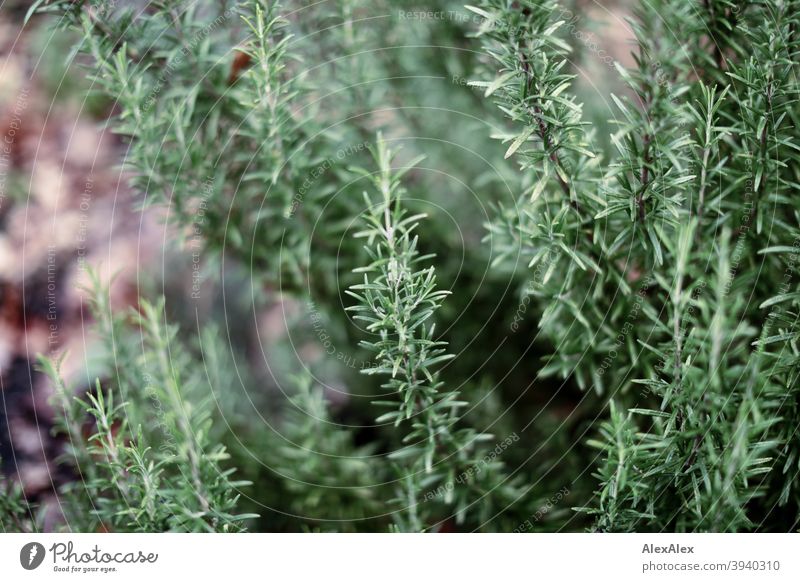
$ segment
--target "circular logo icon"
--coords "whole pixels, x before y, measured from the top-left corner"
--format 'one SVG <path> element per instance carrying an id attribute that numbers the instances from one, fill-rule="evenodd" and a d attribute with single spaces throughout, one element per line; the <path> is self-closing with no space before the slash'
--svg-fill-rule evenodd
<path id="1" fill-rule="evenodd" d="M 23 568 L 27 570 L 33 570 L 40 566 L 45 557 L 45 549 L 43 545 L 37 542 L 30 542 L 23 546 L 20 552 L 20 562 Z"/>

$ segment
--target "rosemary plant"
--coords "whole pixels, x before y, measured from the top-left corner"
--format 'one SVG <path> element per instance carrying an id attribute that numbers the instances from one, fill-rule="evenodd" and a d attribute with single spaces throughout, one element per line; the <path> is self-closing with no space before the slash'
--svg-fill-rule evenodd
<path id="1" fill-rule="evenodd" d="M 446 343 L 436 338 L 433 317 L 450 291 L 437 289 L 434 267 L 422 265 L 432 257 L 418 252 L 419 239 L 415 232 L 425 214 L 410 214 L 403 204 L 401 179 L 420 159 L 414 160 L 401 169 L 392 167 L 394 155 L 379 134 L 374 153 L 378 171 L 357 170 L 370 181 L 375 194 L 364 193 L 366 209 L 364 218 L 365 228 L 354 236 L 366 239 L 365 249 L 370 264 L 355 271 L 364 275 L 363 283 L 354 285 L 346 292 L 358 302 L 347 309 L 355 313 L 354 319 L 366 324 L 365 331 L 374 335 L 374 339 L 363 340 L 361 345 L 375 354 L 375 365 L 362 373 L 389 377 L 382 386 L 394 399 L 376 401 L 379 406 L 392 409 L 375 419 L 397 428 L 409 425 L 396 449 L 388 457 L 397 464 L 397 505 L 396 528 L 401 531 L 421 531 L 440 523 L 443 509 L 453 508 L 457 522 L 463 522 L 471 487 L 485 487 L 486 478 L 467 479 L 466 487 L 455 487 L 454 483 L 465 471 L 470 477 L 478 461 L 477 444 L 493 438 L 468 427 L 458 426 L 459 416 L 468 402 L 458 400 L 459 391 L 448 388 L 440 376 L 439 366 L 454 357 L 446 352 Z M 488 469 L 498 484 L 502 478 L 501 463 L 493 463 Z"/>
<path id="2" fill-rule="evenodd" d="M 202 378 L 187 366 L 194 363 L 176 340 L 176 329 L 163 321 L 163 306 L 143 302 L 140 309 L 123 318 L 108 311 L 107 293 L 95 281 L 92 306 L 100 329 L 109 333 L 103 338 L 110 345 L 126 344 L 138 352 L 138 358 L 116 368 L 116 358 L 122 351 L 110 354 L 106 366 L 112 372 L 107 387 L 99 382 L 81 399 L 62 381 L 59 362 L 42 357 L 39 364 L 54 386 L 54 405 L 57 411 L 56 430 L 65 437 L 67 445 L 61 461 L 74 471 L 76 479 L 65 484 L 61 490 L 64 526 L 75 531 L 241 531 L 245 520 L 254 516 L 234 513 L 238 497 L 237 490 L 249 483 L 230 479 L 235 470 L 223 466 L 229 457 L 224 447 L 211 441 L 212 401 L 203 391 Z"/>
<path id="3" fill-rule="evenodd" d="M 173 298 L 140 302 L 133 312 L 113 313 L 105 289 L 92 290 L 95 327 L 109 349 L 84 395 L 64 385 L 57 360 L 40 363 L 55 388 L 54 408 L 65 479 L 54 491 L 63 513 L 57 527 L 79 531 L 563 531 L 790 531 L 800 524 L 800 437 L 798 433 L 800 201 L 798 74 L 800 7 L 798 0 L 653 0 L 633 9 L 626 30 L 634 44 L 629 66 L 613 62 L 598 98 L 586 99 L 585 60 L 569 3 L 552 0 L 484 0 L 464 8 L 445 1 L 432 3 L 442 18 L 425 19 L 414 2 L 275 3 L 261 0 L 119 2 L 40 0 L 32 6 L 78 37 L 74 55 L 106 102 L 134 188 L 143 203 L 163 205 L 176 237 L 202 240 L 210 285 L 225 298 L 224 313 L 196 311 L 183 327 Z M 27 499 L 20 487 L 0 481 L 0 517 L 3 529 L 29 531 L 44 527 L 45 499 Z"/>
<path id="4" fill-rule="evenodd" d="M 596 475 L 601 484 L 591 505 L 579 509 L 596 517 L 595 529 L 618 531 L 740 531 L 757 527 L 787 501 L 797 469 L 793 438 L 781 431 L 788 391 L 773 382 L 787 372 L 766 357 L 767 347 L 796 337 L 784 327 L 777 335 L 763 309 L 790 299 L 770 288 L 783 266 L 770 260 L 753 261 L 755 250 L 766 256 L 790 252 L 797 221 L 796 211 L 780 205 L 796 182 L 787 160 L 797 160 L 797 146 L 785 122 L 796 114 L 797 83 L 791 63 L 797 52 L 790 3 L 736 5 L 710 3 L 701 8 L 686 2 L 647 3 L 631 22 L 638 45 L 634 69 L 618 68 L 633 97 L 613 98 L 619 112 L 618 131 L 611 136 L 617 154 L 579 200 L 569 186 L 580 181 L 585 164 L 560 162 L 566 153 L 587 155 L 590 149 L 579 140 L 580 110 L 569 93 L 565 47 L 553 2 L 487 2 L 473 9 L 485 19 L 478 33 L 491 60 L 495 79 L 476 83 L 496 98 L 504 113 L 522 127 L 509 137 L 509 153 L 522 152 L 521 170 L 533 173 L 534 195 L 521 200 L 519 212 L 502 211 L 491 232 L 506 233 L 522 254 L 532 257 L 529 267 L 554 253 L 544 250 L 566 239 L 572 248 L 559 250 L 544 278 L 556 282 L 534 293 L 543 300 L 541 324 L 559 348 L 545 367 L 610 395 L 610 419 L 602 424 L 602 439 L 587 441 L 603 455 Z M 704 58 L 711 80 L 697 79 L 688 59 L 708 51 L 702 25 L 713 29 L 717 70 Z M 554 209 L 568 236 L 551 229 Z M 781 484 L 778 499 L 770 484 L 775 477 Z M 689 30 L 688 40 L 670 31 Z M 576 296 L 588 298 L 587 304 L 570 300 Z M 584 333 L 575 341 L 574 324 Z M 786 280 L 792 280 L 793 263 L 788 267 Z M 553 179 L 553 167 L 566 168 Z M 754 292 L 764 303 L 747 299 Z"/>

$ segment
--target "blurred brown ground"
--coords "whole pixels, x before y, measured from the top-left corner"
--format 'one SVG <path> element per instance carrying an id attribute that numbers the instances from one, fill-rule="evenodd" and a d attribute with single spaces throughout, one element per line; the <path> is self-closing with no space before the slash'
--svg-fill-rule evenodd
<path id="1" fill-rule="evenodd" d="M 94 341 L 83 295 L 79 288 L 88 282 L 84 264 L 96 268 L 102 281 L 109 281 L 112 267 L 118 274 L 112 289 L 112 306 L 122 309 L 136 300 L 139 267 L 157 259 L 164 228 L 153 212 L 139 212 L 117 164 L 124 153 L 124 143 L 103 128 L 92 103 L 85 101 L 85 87 L 75 84 L 76 69 L 66 69 L 64 42 L 43 27 L 22 27 L 21 11 L 5 10 L 0 15 L 0 452 L 3 473 L 19 477 L 29 498 L 45 500 L 55 483 L 64 478 L 54 461 L 56 445 L 51 434 L 52 412 L 47 403 L 50 389 L 35 368 L 37 356 L 69 351 L 63 370 L 67 380 L 80 386 L 85 380 Z"/>

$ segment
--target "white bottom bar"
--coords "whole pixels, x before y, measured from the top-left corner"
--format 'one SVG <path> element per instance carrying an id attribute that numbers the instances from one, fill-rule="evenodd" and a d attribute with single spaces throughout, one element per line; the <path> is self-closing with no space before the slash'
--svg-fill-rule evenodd
<path id="1" fill-rule="evenodd" d="M 55 580 L 92 578 L 119 581 L 165 580 L 169 576 L 198 576 L 202 580 L 250 580 L 254 574 L 265 580 L 298 580 L 407 582 L 493 580 L 699 580 L 800 580 L 800 537 L 796 534 L 471 534 L 121 534 L 0 534 L 0 580 Z"/>

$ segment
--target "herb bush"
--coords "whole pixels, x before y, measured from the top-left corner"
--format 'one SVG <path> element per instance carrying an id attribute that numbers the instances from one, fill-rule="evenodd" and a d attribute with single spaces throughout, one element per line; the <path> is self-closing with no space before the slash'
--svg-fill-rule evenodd
<path id="1" fill-rule="evenodd" d="M 218 293 L 223 309 L 198 316 L 187 297 L 143 297 L 134 309 L 114 311 L 99 279 L 89 291 L 96 330 L 110 347 L 101 376 L 86 392 L 64 384 L 57 358 L 43 357 L 39 366 L 53 384 L 54 429 L 64 442 L 61 461 L 75 477 L 60 487 L 57 529 L 127 531 L 788 531 L 797 529 L 800 512 L 799 399 L 800 217 L 797 77 L 800 1 L 654 0 L 635 5 L 620 33 L 633 39 L 624 66 L 585 41 L 592 17 L 582 2 L 487 0 L 466 8 L 456 3 L 372 2 L 278 3 L 256 0 L 115 2 L 39 0 L 28 13 L 76 36 L 73 58 L 112 111 L 108 122 L 126 146 L 121 162 L 143 205 L 163 205 L 178 256 L 195 233 L 202 242 L 203 293 Z M 41 530 L 43 513 L 12 479 L 3 481 L 0 507 L 4 530 Z M 259 338 L 257 357 L 247 351 L 242 332 L 265 312 L 279 313 L 286 330 L 276 338 Z"/>

